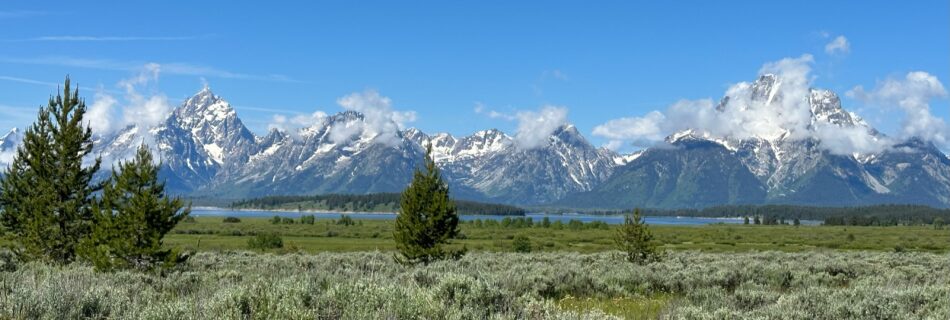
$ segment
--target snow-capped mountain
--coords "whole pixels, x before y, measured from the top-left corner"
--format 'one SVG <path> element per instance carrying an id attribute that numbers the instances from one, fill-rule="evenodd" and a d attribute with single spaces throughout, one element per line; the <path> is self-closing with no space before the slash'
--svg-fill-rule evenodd
<path id="1" fill-rule="evenodd" d="M 0 138 L 0 169 L 5 168 L 10 165 L 16 152 L 16 149 L 23 139 L 23 133 L 17 128 L 13 128 L 1 137 Z"/>
<path id="2" fill-rule="evenodd" d="M 449 181 L 465 190 L 473 190 L 488 200 L 524 204 L 539 204 L 556 200 L 568 194 L 589 190 L 608 178 L 617 162 L 618 155 L 605 149 L 593 147 L 572 125 L 565 125 L 553 132 L 546 144 L 536 148 L 526 149 L 519 147 L 511 137 L 496 129 L 482 131 L 459 139 L 445 133 L 429 137 L 415 129 L 409 129 L 407 136 L 422 147 L 432 143 L 434 158 L 445 171 Z"/>
<path id="3" fill-rule="evenodd" d="M 754 112 L 747 105 L 729 103 L 747 99 L 751 105 L 767 108 L 784 108 L 784 99 L 800 99 L 808 104 L 808 119 L 804 126 L 761 130 L 759 135 L 736 137 L 688 129 L 666 137 L 667 147 L 645 149 L 625 166 L 616 169 L 616 174 L 590 192 L 572 196 L 560 201 L 563 205 L 622 207 L 634 206 L 657 207 L 700 207 L 724 204 L 788 203 L 810 205 L 854 205 L 884 203 L 911 203 L 945 207 L 950 205 L 950 160 L 932 144 L 915 139 L 890 147 L 863 153 L 843 154 L 831 151 L 822 139 L 821 130 L 842 129 L 827 131 L 838 135 L 856 132 L 874 142 L 889 139 L 856 115 L 843 109 L 837 95 L 829 90 L 809 89 L 804 96 L 784 96 L 780 88 L 783 79 L 767 73 L 750 84 L 745 97 L 724 97 L 716 108 L 718 112 Z"/>
<path id="4" fill-rule="evenodd" d="M 932 144 L 915 138 L 883 149 L 849 153 L 832 152 L 820 133 L 832 128 L 864 134 L 874 141 L 891 141 L 854 114 L 844 110 L 836 93 L 826 90 L 782 91 L 782 79 L 769 74 L 741 87 L 743 96 L 725 96 L 715 110 L 721 113 L 759 112 L 753 108 L 784 108 L 790 100 L 805 103 L 805 116 L 798 126 L 770 128 L 754 135 L 725 135 L 692 129 L 672 133 L 663 145 L 624 155 L 591 145 L 572 124 L 559 127 L 540 146 L 528 149 L 520 147 L 514 138 L 494 128 L 459 137 L 444 133 L 427 134 L 417 129 L 398 130 L 394 122 L 384 123 L 352 110 L 318 118 L 310 126 L 289 132 L 275 129 L 260 137 L 247 130 L 229 103 L 206 88 L 184 102 L 157 125 L 148 127 L 130 126 L 104 136 L 95 136 L 93 154 L 102 157 L 106 164 L 131 157 L 142 142 L 152 147 L 162 162 L 162 174 L 174 194 L 225 199 L 284 194 L 399 192 L 408 184 L 427 147 L 432 146 L 433 156 L 457 198 L 518 204 L 547 204 L 594 208 L 667 207 L 701 207 L 726 204 L 790 203 L 812 205 L 854 205 L 884 203 L 911 203 L 950 207 L 950 159 Z M 8 164 L 23 134 L 15 129 L 0 138 L 0 165 Z"/>
<path id="5" fill-rule="evenodd" d="M 131 158 L 139 144 L 145 143 L 157 151 L 163 167 L 162 174 L 172 191 L 178 193 L 189 193 L 206 188 L 213 183 L 219 171 L 227 166 L 244 164 L 251 153 L 256 153 L 259 147 L 255 137 L 243 124 L 227 101 L 213 94 L 209 88 L 204 88 L 177 108 L 161 124 L 148 128 L 129 126 L 113 134 L 95 139 L 93 154 L 100 155 L 107 163 Z"/>
<path id="6" fill-rule="evenodd" d="M 324 118 L 321 122 L 292 134 L 272 129 L 268 135 L 260 139 L 258 151 L 249 156 L 248 160 L 221 173 L 213 187 L 203 191 L 210 195 L 222 197 L 240 197 L 271 194 L 353 193 L 396 192 L 405 187 L 411 178 L 412 172 L 422 155 L 422 150 L 409 140 L 401 139 L 396 144 L 388 144 L 376 140 L 380 137 L 363 129 L 365 117 L 358 112 L 348 111 Z"/>
<path id="7" fill-rule="evenodd" d="M 100 155 L 118 158 L 129 155 L 141 141 L 153 141 L 161 153 L 169 183 L 185 193 L 209 197 L 232 198 L 278 194 L 398 192 L 406 186 L 429 144 L 433 145 L 433 157 L 442 169 L 455 197 L 516 203 L 541 203 L 551 201 L 570 193 L 589 190 L 609 176 L 613 168 L 623 162 L 620 156 L 604 149 L 597 148 L 588 143 L 573 126 L 566 126 L 553 133 L 545 146 L 529 150 L 518 148 L 511 137 L 498 130 L 485 130 L 466 137 L 454 137 L 448 134 L 428 135 L 415 128 L 393 133 L 395 140 L 386 134 L 373 131 L 362 113 L 348 111 L 325 117 L 310 126 L 295 132 L 272 130 L 262 137 L 256 137 L 245 128 L 227 102 L 205 89 L 183 103 L 162 125 L 146 129 L 131 127 L 97 143 Z"/>

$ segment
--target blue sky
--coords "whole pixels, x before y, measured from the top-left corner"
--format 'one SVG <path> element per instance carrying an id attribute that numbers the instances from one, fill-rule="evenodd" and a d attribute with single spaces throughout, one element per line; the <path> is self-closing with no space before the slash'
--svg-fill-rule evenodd
<path id="1" fill-rule="evenodd" d="M 514 133 L 518 121 L 488 115 L 491 110 L 508 115 L 553 104 L 568 109 L 568 119 L 598 145 L 608 140 L 591 134 L 595 127 L 615 118 L 642 116 L 653 110 L 663 110 L 680 99 L 718 99 L 732 83 L 754 80 L 764 63 L 811 53 L 813 85 L 839 91 L 847 109 L 856 111 L 885 132 L 899 131 L 900 111 L 843 95 L 858 84 L 870 89 L 886 79 L 901 78 L 910 71 L 924 71 L 945 83 L 950 76 L 950 10 L 947 1 L 857 2 L 800 1 L 782 3 L 755 1 L 598 2 L 564 1 L 527 2 L 497 1 L 464 2 L 362 2 L 350 1 L 281 3 L 192 1 L 178 4 L 115 1 L 42 3 L 6 1 L 0 8 L 0 127 L 24 126 L 33 119 L 35 106 L 42 105 L 67 73 L 82 86 L 89 102 L 97 92 L 121 96 L 125 90 L 117 84 L 136 77 L 148 62 L 161 65 L 159 79 L 139 89 L 144 95 L 165 94 L 173 104 L 201 89 L 203 81 L 236 107 L 241 118 L 257 133 L 265 132 L 275 113 L 290 115 L 341 111 L 336 99 L 354 92 L 374 90 L 392 100 L 392 109 L 416 112 L 416 120 L 408 124 L 430 132 L 448 132 L 461 135 L 493 127 Z M 936 118 L 950 118 L 946 95 L 934 99 L 929 105 Z M 826 51 L 826 46 L 840 35 L 847 40 L 847 50 Z"/>

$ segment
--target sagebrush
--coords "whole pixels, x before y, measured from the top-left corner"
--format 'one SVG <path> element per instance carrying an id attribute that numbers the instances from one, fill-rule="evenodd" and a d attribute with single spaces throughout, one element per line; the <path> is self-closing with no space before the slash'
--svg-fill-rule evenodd
<path id="1" fill-rule="evenodd" d="M 0 318 L 26 318 L 209 319 L 296 319 L 303 318 L 372 319 L 596 319 L 613 317 L 598 310 L 562 310 L 557 303 L 566 299 L 649 299 L 666 302 L 652 318 L 685 319 L 950 319 L 950 261 L 947 254 L 911 253 L 827 252 L 787 253 L 776 252 L 719 254 L 690 251 L 671 253 L 664 261 L 641 265 L 623 263 L 615 252 L 584 254 L 562 252 L 521 254 L 476 252 L 455 260 L 436 261 L 426 265 L 399 266 L 388 252 L 337 253 L 273 255 L 243 252 L 199 253 L 166 276 L 124 271 L 109 274 L 97 273 L 85 265 L 52 266 L 36 263 L 17 264 L 5 258 L 0 260 L 0 313 Z"/>

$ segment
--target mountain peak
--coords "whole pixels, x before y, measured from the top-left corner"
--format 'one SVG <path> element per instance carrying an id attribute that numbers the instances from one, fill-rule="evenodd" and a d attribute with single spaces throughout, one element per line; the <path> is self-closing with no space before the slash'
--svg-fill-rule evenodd
<path id="1" fill-rule="evenodd" d="M 364 120 L 365 116 L 361 113 L 357 111 L 348 110 L 335 114 L 329 118 L 329 122 L 333 123 L 334 122 L 341 122 L 360 121 Z"/>
<path id="2" fill-rule="evenodd" d="M 779 88 L 781 84 L 781 81 L 777 75 L 768 73 L 760 76 L 752 85 L 751 98 L 758 100 L 766 100 L 768 105 L 775 100 Z"/>
<path id="3" fill-rule="evenodd" d="M 0 137 L 0 151 L 12 150 L 14 148 L 19 144 L 22 139 L 22 135 L 18 128 L 14 127 L 6 134 Z"/>
<path id="4" fill-rule="evenodd" d="M 819 89 L 811 89 L 809 95 L 808 99 L 812 114 L 812 122 L 824 122 L 843 127 L 851 127 L 859 125 L 869 127 L 861 118 L 847 111 L 842 108 L 840 99 L 834 91 Z"/>
<path id="5" fill-rule="evenodd" d="M 231 119 L 236 119 L 236 113 L 228 101 L 214 94 L 209 87 L 205 87 L 188 99 L 180 106 L 175 110 L 175 115 L 181 123 L 187 126 L 192 127 L 208 122 L 217 123 L 228 121 Z"/>

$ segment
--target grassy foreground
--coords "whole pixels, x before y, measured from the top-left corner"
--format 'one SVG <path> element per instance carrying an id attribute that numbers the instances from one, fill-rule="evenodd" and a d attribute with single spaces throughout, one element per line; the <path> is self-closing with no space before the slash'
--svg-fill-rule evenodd
<path id="1" fill-rule="evenodd" d="M 665 250 L 700 250 L 710 252 L 732 252 L 776 250 L 793 252 L 826 249 L 950 252 L 950 230 L 938 230 L 925 226 L 903 227 L 760 226 L 754 225 L 709 225 L 705 226 L 650 226 Z M 284 237 L 285 251 L 321 252 L 329 251 L 344 252 L 349 251 L 394 250 L 394 243 L 392 239 L 393 221 L 373 220 L 358 220 L 356 225 L 346 226 L 334 224 L 331 220 L 317 220 L 314 225 L 296 224 L 273 224 L 266 218 L 242 218 L 240 223 L 223 223 L 220 217 L 199 217 L 193 222 L 180 224 L 166 239 L 166 243 L 192 250 L 247 250 L 247 239 L 259 233 L 279 233 Z M 460 225 L 465 239 L 455 241 L 473 251 L 512 251 L 513 239 L 521 234 L 531 240 L 532 251 L 572 251 L 585 253 L 600 252 L 614 249 L 613 239 L 615 226 L 609 226 L 572 228 L 566 225 L 561 228 L 541 228 L 536 220 L 533 227 L 516 228 L 497 226 L 476 226 L 467 222 Z"/>
<path id="2" fill-rule="evenodd" d="M 83 264 L 58 267 L 32 263 L 2 262 L 0 274 L 0 318 L 74 319 L 79 318 L 164 319 L 596 319 L 620 317 L 631 319 L 741 319 L 949 319 L 950 311 L 950 260 L 947 254 L 837 251 L 730 253 L 706 253 L 691 251 L 672 252 L 664 262 L 641 266 L 624 263 L 612 252 L 589 254 L 565 252 L 523 254 L 483 252 L 472 253 L 457 261 L 446 261 L 423 266 L 408 267 L 394 264 L 391 253 L 373 252 L 274 255 L 243 252 L 201 252 L 166 277 L 131 272 L 97 273 Z"/>

